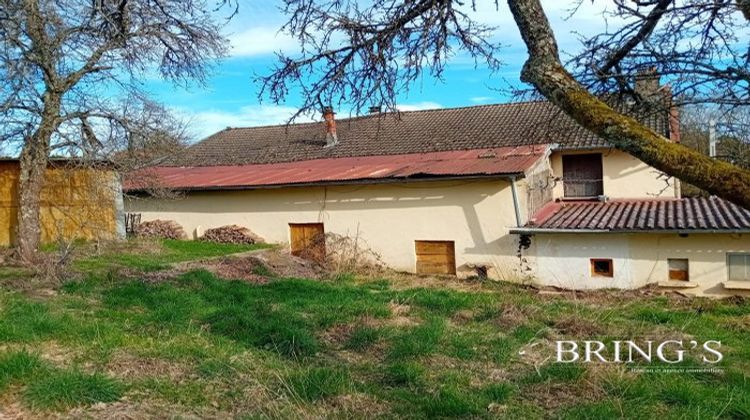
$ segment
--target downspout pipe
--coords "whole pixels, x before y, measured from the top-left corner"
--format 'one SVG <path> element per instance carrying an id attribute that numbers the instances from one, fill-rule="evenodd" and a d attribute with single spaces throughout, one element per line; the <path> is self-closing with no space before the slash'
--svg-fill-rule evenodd
<path id="1" fill-rule="evenodd" d="M 513 201 L 515 214 L 516 224 L 517 227 L 522 227 L 521 215 L 519 199 L 518 198 L 518 194 L 516 186 L 516 179 L 515 175 L 510 177 L 510 182 Z"/>

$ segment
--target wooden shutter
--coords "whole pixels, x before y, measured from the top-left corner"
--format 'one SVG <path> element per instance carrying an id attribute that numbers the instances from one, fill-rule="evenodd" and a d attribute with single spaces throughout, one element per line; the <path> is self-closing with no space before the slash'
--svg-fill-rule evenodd
<path id="1" fill-rule="evenodd" d="M 417 260 L 416 271 L 419 274 L 447 274 L 456 275 L 454 241 L 415 241 L 415 248 Z"/>
<path id="2" fill-rule="evenodd" d="M 562 157 L 563 161 L 563 173 L 564 197 L 574 198 L 595 197 L 603 194 L 603 179 L 602 154 L 577 154 L 575 155 L 565 155 Z"/>
<path id="3" fill-rule="evenodd" d="M 325 242 L 324 227 L 322 223 L 290 223 L 291 254 L 303 258 L 319 261 L 323 261 L 326 255 L 325 246 Z"/>

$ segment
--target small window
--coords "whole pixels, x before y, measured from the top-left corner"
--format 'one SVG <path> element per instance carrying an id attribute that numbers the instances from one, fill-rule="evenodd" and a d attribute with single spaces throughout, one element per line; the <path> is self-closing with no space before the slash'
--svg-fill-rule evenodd
<path id="1" fill-rule="evenodd" d="M 612 259 L 591 259 L 591 270 L 592 276 L 597 277 L 613 277 L 613 263 Z"/>
<path id="2" fill-rule="evenodd" d="M 729 281 L 750 281 L 750 254 L 728 254 L 728 259 Z"/>
<path id="3" fill-rule="evenodd" d="M 668 279 L 678 281 L 689 281 L 689 266 L 688 259 L 668 259 Z"/>

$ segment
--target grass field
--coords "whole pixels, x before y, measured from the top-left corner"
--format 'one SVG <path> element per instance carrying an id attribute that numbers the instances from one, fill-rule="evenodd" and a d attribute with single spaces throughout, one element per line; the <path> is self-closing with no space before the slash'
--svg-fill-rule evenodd
<path id="1" fill-rule="evenodd" d="M 253 249 L 206 244 L 166 242 L 159 252 L 145 254 L 122 251 L 78 260 L 78 273 L 53 293 L 32 295 L 5 288 L 0 291 L 0 417 L 46 415 L 110 417 L 124 414 L 137 417 L 188 416 L 211 417 L 425 417 L 704 418 L 750 418 L 750 302 L 738 300 L 688 300 L 660 296 L 626 297 L 614 292 L 579 295 L 541 295 L 532 290 L 509 284 L 414 278 L 399 275 L 380 279 L 341 275 L 329 280 L 272 278 L 265 285 L 221 279 L 204 270 L 190 271 L 170 280 L 143 281 L 131 270 L 158 271 L 174 262 Z M 621 364 L 560 364 L 547 360 L 557 339 L 722 341 L 721 373 L 639 372 Z M 704 367 L 692 354 L 679 368 Z M 654 363 L 651 368 L 675 367 Z"/>

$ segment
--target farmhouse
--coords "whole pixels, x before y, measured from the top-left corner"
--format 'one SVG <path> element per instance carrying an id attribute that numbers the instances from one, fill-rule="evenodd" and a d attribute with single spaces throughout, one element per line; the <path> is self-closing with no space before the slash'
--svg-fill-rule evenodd
<path id="1" fill-rule="evenodd" d="M 92 239 L 112 239 L 124 236 L 122 195 L 119 175 L 108 163 L 84 164 L 73 159 L 51 159 L 45 174 L 45 182 L 42 189 L 40 210 L 42 243 L 51 243 L 59 240 Z M 17 222 L 19 171 L 19 163 L 17 159 L 0 159 L 0 246 L 10 246 L 14 241 Z"/>
<path id="2" fill-rule="evenodd" d="M 606 288 L 633 288 L 653 283 L 689 293 L 714 295 L 743 293 L 750 288 L 750 212 L 717 198 L 681 198 L 680 184 L 626 153 L 614 150 L 603 140 L 579 126 L 546 101 L 529 102 L 385 114 L 374 108 L 369 115 L 337 120 L 331 108 L 324 111 L 323 122 L 247 128 L 226 128 L 166 161 L 132 175 L 127 184 L 126 210 L 142 214 L 143 220 L 172 219 L 197 236 L 204 229 L 230 224 L 245 225 L 271 242 L 290 244 L 293 254 L 318 245 L 310 238 L 330 232 L 355 238 L 374 251 L 392 268 L 415 273 L 471 275 L 579 289 Z M 661 107 L 662 111 L 638 114 L 646 124 L 672 141 L 680 141 L 676 111 Z M 159 187 L 185 192 L 178 200 L 149 197 L 144 179 L 150 179 Z"/>

